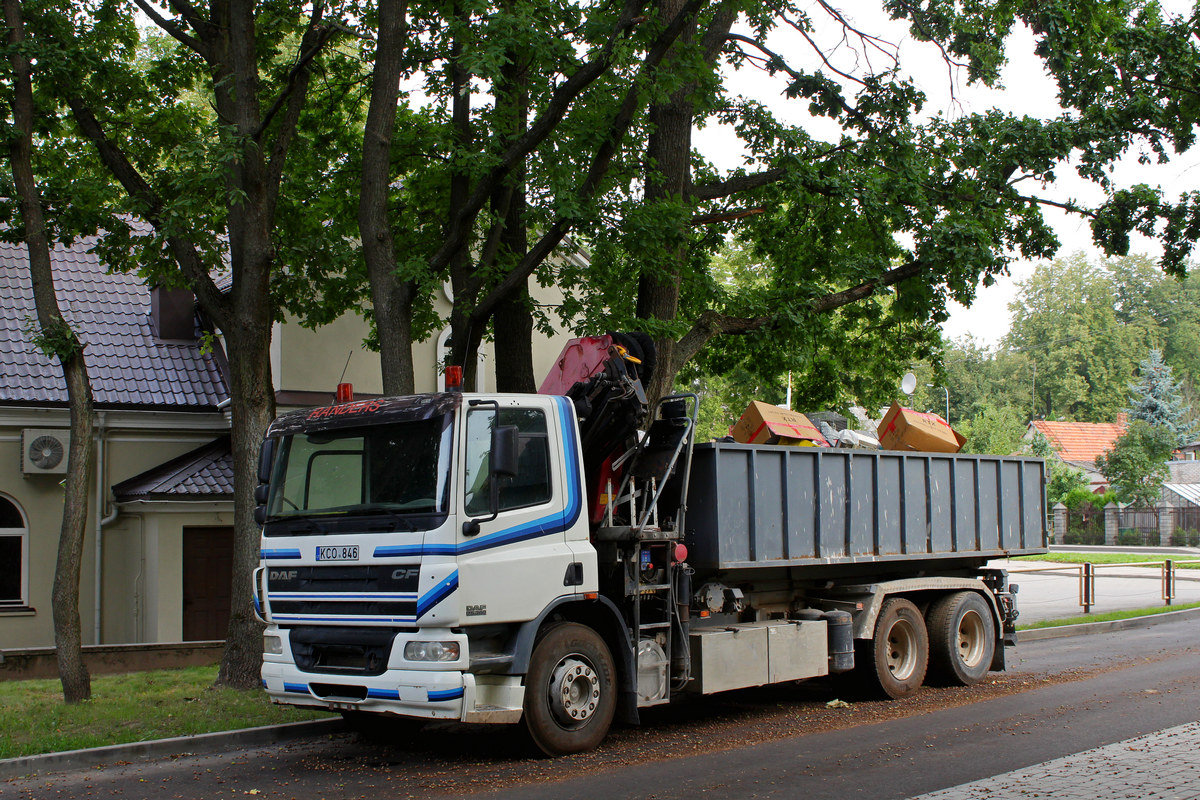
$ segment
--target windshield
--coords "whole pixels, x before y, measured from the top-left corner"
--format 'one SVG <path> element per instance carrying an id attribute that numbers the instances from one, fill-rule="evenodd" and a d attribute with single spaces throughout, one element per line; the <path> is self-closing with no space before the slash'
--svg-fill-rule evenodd
<path id="1" fill-rule="evenodd" d="M 379 514 L 443 514 L 447 511 L 451 445 L 450 416 L 440 416 L 432 419 L 359 428 L 340 429 L 308 434 L 298 433 L 282 438 L 274 466 L 267 512 L 269 518 L 280 519 L 317 516 L 328 517 Z"/>

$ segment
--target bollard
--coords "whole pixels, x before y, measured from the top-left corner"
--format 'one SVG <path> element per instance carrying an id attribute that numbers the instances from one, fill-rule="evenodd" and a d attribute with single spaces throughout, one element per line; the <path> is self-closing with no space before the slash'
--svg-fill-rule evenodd
<path id="1" fill-rule="evenodd" d="M 1080 565 L 1080 603 L 1083 607 L 1085 615 L 1091 612 L 1091 606 L 1095 604 L 1095 564 L 1086 562 Z"/>
<path id="2" fill-rule="evenodd" d="M 1162 562 L 1162 595 L 1166 606 L 1170 606 L 1172 599 L 1176 596 L 1175 591 L 1175 574 L 1173 560 L 1167 559 Z"/>

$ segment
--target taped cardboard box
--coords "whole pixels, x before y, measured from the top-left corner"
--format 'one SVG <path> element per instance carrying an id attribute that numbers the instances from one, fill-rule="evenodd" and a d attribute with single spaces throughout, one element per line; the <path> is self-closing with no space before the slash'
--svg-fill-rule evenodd
<path id="1" fill-rule="evenodd" d="M 893 403 L 878 427 L 880 448 L 888 450 L 957 453 L 965 443 L 965 437 L 953 430 L 948 423 L 936 414 L 918 412 Z"/>
<path id="2" fill-rule="evenodd" d="M 803 414 L 758 401 L 752 401 L 731 431 L 735 442 L 757 444 L 774 444 L 798 446 L 827 446 L 827 442 L 813 423 Z"/>

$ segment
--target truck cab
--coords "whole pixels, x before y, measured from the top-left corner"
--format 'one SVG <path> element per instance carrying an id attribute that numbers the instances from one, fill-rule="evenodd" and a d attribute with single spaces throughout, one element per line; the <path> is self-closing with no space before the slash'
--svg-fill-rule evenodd
<path id="1" fill-rule="evenodd" d="M 522 715 L 523 685 L 513 666 L 520 629 L 552 608 L 597 595 L 597 569 L 584 507 L 578 432 L 573 408 L 565 398 L 535 395 L 477 395 L 450 393 L 345 403 L 293 413 L 276 420 L 268 430 L 262 460 L 262 563 L 254 578 L 257 609 L 266 623 L 262 676 L 265 689 L 278 702 L 357 712 L 388 711 L 421 718 L 515 721 Z"/>

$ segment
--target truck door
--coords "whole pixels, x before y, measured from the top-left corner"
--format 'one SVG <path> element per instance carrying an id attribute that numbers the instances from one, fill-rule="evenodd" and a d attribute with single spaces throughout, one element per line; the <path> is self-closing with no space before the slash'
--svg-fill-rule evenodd
<path id="1" fill-rule="evenodd" d="M 564 510 L 579 487 L 564 484 L 564 448 L 550 399 L 528 399 L 468 406 L 465 414 L 462 480 L 459 498 L 462 521 L 478 520 L 478 533 L 471 534 L 459 526 L 459 585 L 466 622 L 494 622 L 523 621 L 536 617 L 552 599 L 575 590 L 564 581 L 574 557 L 566 542 Z M 516 477 L 499 479 L 497 516 L 491 520 L 489 451 L 493 427 L 516 426 L 518 433 Z"/>

